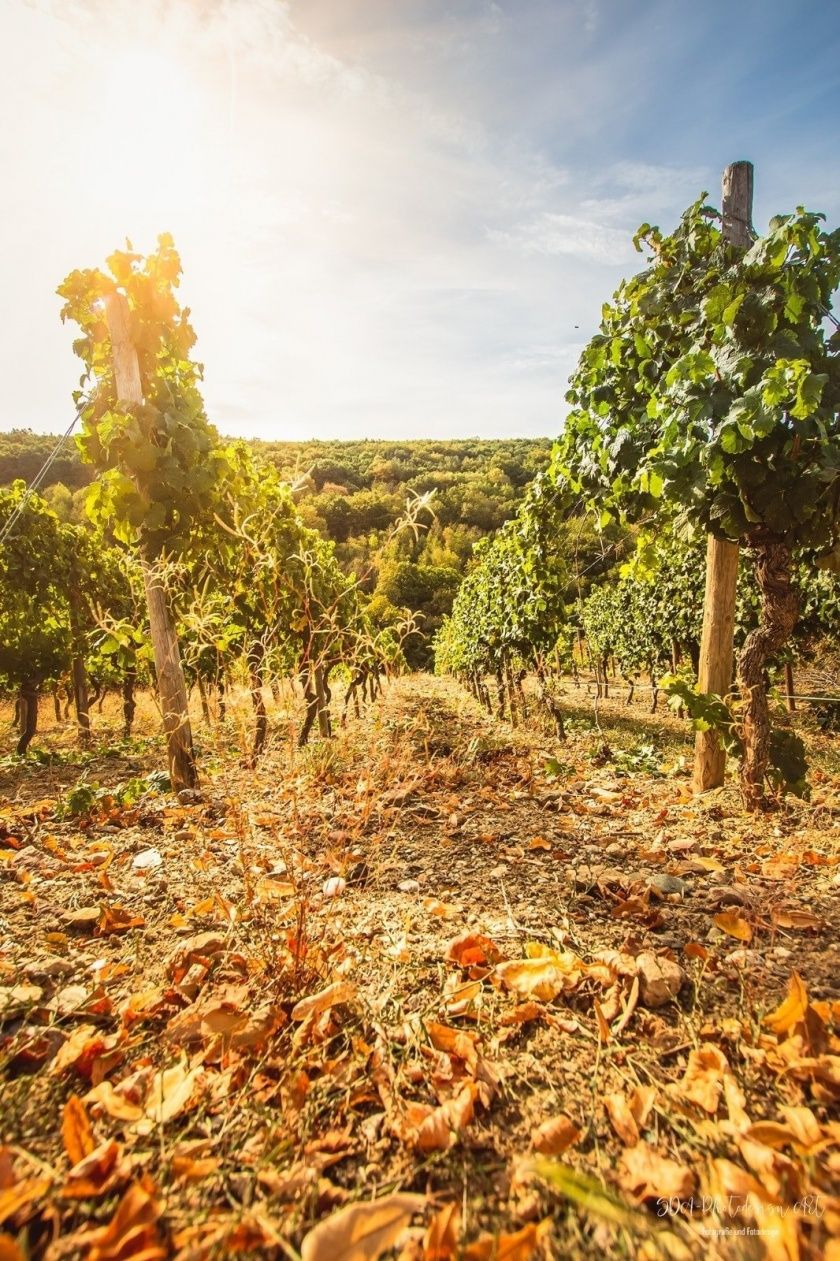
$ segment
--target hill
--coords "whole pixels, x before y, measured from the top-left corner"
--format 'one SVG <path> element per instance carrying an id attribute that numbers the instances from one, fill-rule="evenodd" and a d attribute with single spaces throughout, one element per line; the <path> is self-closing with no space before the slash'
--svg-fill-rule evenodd
<path id="1" fill-rule="evenodd" d="M 408 608 L 417 615 L 420 630 L 406 646 L 412 665 L 422 667 L 430 664 L 430 643 L 470 565 L 474 544 L 513 516 L 527 485 L 549 460 L 550 439 L 473 440 L 251 442 L 252 446 L 296 487 L 296 497 L 305 521 L 336 543 L 339 560 L 374 598 L 376 614 L 385 620 L 398 609 Z M 45 497 L 64 520 L 78 520 L 92 470 L 82 462 L 72 442 L 67 444 L 49 471 L 42 487 Z M 57 436 L 14 430 L 0 435 L 0 486 L 20 478 L 30 483 L 52 450 Z M 419 535 L 406 530 L 394 537 L 394 526 L 405 513 L 407 501 L 431 493 L 430 508 L 421 512 Z"/>

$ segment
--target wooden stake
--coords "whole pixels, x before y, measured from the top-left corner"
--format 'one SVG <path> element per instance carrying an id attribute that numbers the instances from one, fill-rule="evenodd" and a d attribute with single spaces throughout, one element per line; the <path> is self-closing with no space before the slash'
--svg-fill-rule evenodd
<path id="1" fill-rule="evenodd" d="M 170 777 L 174 791 L 196 787 L 197 776 L 188 709 L 188 700 L 176 633 L 163 584 L 154 558 L 144 554 L 141 546 L 141 558 L 159 695 L 167 744 Z M 130 336 L 128 304 L 123 294 L 112 294 L 106 300 L 106 315 L 111 337 L 116 392 L 118 399 L 127 403 L 138 404 L 144 402 L 137 354 Z"/>
<path id="2" fill-rule="evenodd" d="M 699 691 L 725 696 L 731 688 L 733 663 L 733 644 L 739 551 L 737 543 L 709 535 L 707 545 L 707 560 L 703 626 L 698 677 Z M 727 240 L 745 250 L 752 243 L 753 168 L 751 162 L 739 161 L 726 168 L 722 178 L 722 232 Z M 695 791 L 702 792 L 722 784 L 724 779 L 726 756 L 716 732 L 697 732 L 693 779 Z"/>

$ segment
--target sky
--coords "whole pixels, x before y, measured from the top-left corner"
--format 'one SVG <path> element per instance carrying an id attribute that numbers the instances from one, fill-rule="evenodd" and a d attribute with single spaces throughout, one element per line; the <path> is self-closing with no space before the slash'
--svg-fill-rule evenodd
<path id="1" fill-rule="evenodd" d="M 642 220 L 668 228 L 703 189 L 717 202 L 723 166 L 744 157 L 756 164 L 754 222 L 760 231 L 772 215 L 805 204 L 840 225 L 840 8 L 835 0 L 349 0 L 0 0 L 0 259 L 2 319 L 0 428 L 60 432 L 70 422 L 80 367 L 71 350 L 73 329 L 60 323 L 56 285 L 73 268 L 98 265 L 127 239 L 144 252 L 162 231 L 172 231 L 185 268 L 180 298 L 193 312 L 209 417 L 224 434 L 269 439 L 555 436 L 563 425 L 565 383 L 618 281 L 642 265 L 630 238 Z"/>

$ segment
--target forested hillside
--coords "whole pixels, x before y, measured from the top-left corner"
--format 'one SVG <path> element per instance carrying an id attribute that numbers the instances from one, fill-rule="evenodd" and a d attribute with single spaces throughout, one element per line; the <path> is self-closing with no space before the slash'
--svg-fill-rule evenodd
<path id="1" fill-rule="evenodd" d="M 429 665 L 431 640 L 451 606 L 460 582 L 468 570 L 474 544 L 512 517 L 530 480 L 548 464 L 551 445 L 549 439 L 468 440 L 444 441 L 365 441 L 255 442 L 250 444 L 258 455 L 275 466 L 282 480 L 292 484 L 301 518 L 336 544 L 336 554 L 343 567 L 358 579 L 364 592 L 374 595 L 374 613 L 383 622 L 393 621 L 404 608 L 417 615 L 419 630 L 405 644 L 411 665 Z M 93 476 L 92 466 L 82 462 L 73 442 L 68 442 L 49 471 L 41 492 L 62 521 L 76 523 L 82 519 L 85 492 Z M 58 438 L 21 429 L 0 434 L 0 486 L 20 479 L 31 482 L 51 452 Z M 392 538 L 395 523 L 404 515 L 408 501 L 430 495 L 428 508 L 419 513 L 419 532 L 404 531 Z"/>

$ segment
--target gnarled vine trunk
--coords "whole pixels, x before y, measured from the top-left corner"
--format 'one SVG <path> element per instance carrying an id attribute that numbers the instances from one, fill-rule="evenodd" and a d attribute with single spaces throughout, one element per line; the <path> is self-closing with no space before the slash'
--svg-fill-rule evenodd
<path id="1" fill-rule="evenodd" d="M 268 727 L 267 715 L 263 693 L 264 677 L 264 646 L 260 640 L 256 640 L 252 645 L 248 655 L 251 698 L 255 717 L 255 725 L 252 752 L 252 756 L 255 761 L 263 752 L 266 740 Z"/>
<path id="2" fill-rule="evenodd" d="M 30 680 L 26 680 L 21 686 L 19 695 L 20 729 L 20 736 L 16 748 L 17 756 L 24 756 L 37 730 L 39 692 L 37 684 Z"/>
<path id="3" fill-rule="evenodd" d="M 760 808 L 764 800 L 764 780 L 770 756 L 770 725 L 765 672 L 767 660 L 784 646 L 793 631 L 799 612 L 799 596 L 791 581 L 791 557 L 789 548 L 783 543 L 776 541 L 758 543 L 753 550 L 756 577 L 761 594 L 761 622 L 747 637 L 738 658 L 737 669 L 743 708 L 741 725 L 744 750 L 740 772 L 741 790 L 746 808 L 753 810 Z"/>
<path id="4" fill-rule="evenodd" d="M 130 739 L 136 710 L 135 689 L 137 675 L 135 667 L 131 666 L 126 668 L 122 683 L 123 727 L 125 739 Z"/>

